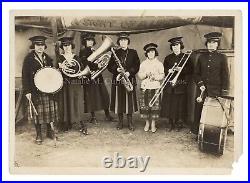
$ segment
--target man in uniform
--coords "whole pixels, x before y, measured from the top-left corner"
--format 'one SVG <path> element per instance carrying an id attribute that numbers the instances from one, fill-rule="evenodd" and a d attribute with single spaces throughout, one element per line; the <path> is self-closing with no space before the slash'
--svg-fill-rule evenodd
<path id="1" fill-rule="evenodd" d="M 208 52 L 201 54 L 198 59 L 197 65 L 195 69 L 195 80 L 200 90 L 205 90 L 205 94 L 204 97 L 208 96 L 209 97 L 217 97 L 224 96 L 228 94 L 229 84 L 229 73 L 227 63 L 227 59 L 226 55 L 219 53 L 217 50 L 220 45 L 220 42 L 222 35 L 220 32 L 212 32 L 205 35 L 206 41 L 205 45 L 206 45 Z M 191 132 L 198 135 L 198 132 L 203 102 L 200 103 L 196 103 L 195 112 L 195 120 L 193 126 L 192 124 Z"/>

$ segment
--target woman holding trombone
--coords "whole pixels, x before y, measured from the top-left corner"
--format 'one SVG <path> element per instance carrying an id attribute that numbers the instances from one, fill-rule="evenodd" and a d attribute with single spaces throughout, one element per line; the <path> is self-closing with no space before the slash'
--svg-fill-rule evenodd
<path id="1" fill-rule="evenodd" d="M 184 123 L 187 105 L 186 101 L 187 85 L 187 75 L 192 73 L 192 68 L 189 59 L 191 52 L 187 53 L 183 53 L 184 45 L 182 41 L 182 37 L 175 37 L 167 41 L 170 42 L 170 48 L 173 53 L 165 57 L 164 64 L 164 70 L 165 74 L 172 73 L 180 71 L 178 77 L 175 77 L 176 79 L 174 86 L 172 81 L 171 84 L 167 84 L 163 91 L 163 95 L 161 105 L 161 109 L 160 116 L 166 118 L 170 125 L 169 131 L 172 131 L 176 127 L 178 132 L 183 127 L 183 123 Z M 187 55 L 186 59 L 183 58 Z M 173 67 L 175 65 L 178 67 Z M 184 64 L 180 63 L 183 62 Z"/>

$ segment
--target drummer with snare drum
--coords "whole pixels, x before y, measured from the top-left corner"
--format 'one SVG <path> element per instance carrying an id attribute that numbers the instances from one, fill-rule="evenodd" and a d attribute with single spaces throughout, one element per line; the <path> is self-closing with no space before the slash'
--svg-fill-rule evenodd
<path id="1" fill-rule="evenodd" d="M 205 35 L 206 41 L 205 45 L 206 45 L 208 51 L 200 55 L 198 59 L 197 65 L 195 69 L 195 80 L 197 84 L 201 91 L 205 91 L 203 98 L 207 97 L 211 97 L 213 98 L 227 95 L 229 87 L 229 73 L 227 63 L 227 59 L 226 55 L 219 53 L 217 50 L 220 45 L 222 34 L 219 32 L 212 32 Z M 198 134 L 199 125 L 201 116 L 202 109 L 204 101 L 196 104 L 195 111 L 195 120 L 193 126 L 192 124 L 191 133 Z"/>
<path id="2" fill-rule="evenodd" d="M 58 103 L 54 98 L 53 94 L 48 94 L 40 92 L 36 87 L 34 83 L 34 77 L 37 71 L 45 67 L 49 66 L 53 66 L 51 58 L 44 52 L 47 47 L 45 43 L 46 37 L 42 36 L 34 36 L 29 39 L 32 43 L 30 47 L 32 51 L 25 57 L 22 70 L 22 79 L 24 94 L 28 101 L 28 120 L 32 121 L 35 125 L 36 133 L 36 140 L 35 138 L 36 143 L 40 145 L 42 142 L 42 134 L 41 125 L 43 124 L 47 126 L 47 137 L 54 139 L 55 137 L 53 124 L 58 121 Z"/>

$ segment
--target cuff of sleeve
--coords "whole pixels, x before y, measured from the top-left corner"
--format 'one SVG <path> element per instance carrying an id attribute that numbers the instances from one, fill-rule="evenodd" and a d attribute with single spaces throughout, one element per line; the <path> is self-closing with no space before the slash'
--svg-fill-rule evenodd
<path id="1" fill-rule="evenodd" d="M 229 90 L 222 89 L 222 96 L 227 96 L 229 94 Z"/>

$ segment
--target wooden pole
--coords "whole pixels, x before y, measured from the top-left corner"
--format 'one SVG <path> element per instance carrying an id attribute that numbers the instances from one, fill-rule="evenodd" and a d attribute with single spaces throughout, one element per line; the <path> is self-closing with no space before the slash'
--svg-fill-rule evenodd
<path id="1" fill-rule="evenodd" d="M 55 63 L 56 61 L 55 65 L 58 65 L 58 57 L 60 53 L 59 50 L 58 34 L 57 22 L 57 18 L 55 17 L 54 16 L 51 20 L 51 24 L 53 37 L 53 40 L 55 48 L 55 57 L 56 55 Z"/>

